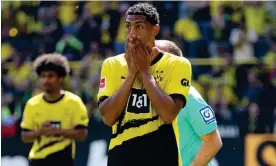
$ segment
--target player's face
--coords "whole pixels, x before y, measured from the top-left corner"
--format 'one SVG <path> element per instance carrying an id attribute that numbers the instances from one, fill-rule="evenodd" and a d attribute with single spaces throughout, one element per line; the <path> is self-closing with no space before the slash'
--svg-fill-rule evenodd
<path id="1" fill-rule="evenodd" d="M 141 40 L 147 45 L 150 43 L 148 42 L 154 41 L 156 35 L 158 34 L 159 30 L 159 25 L 155 25 L 155 26 L 151 24 L 147 21 L 145 16 L 137 15 L 128 15 L 126 19 L 126 31 L 128 35 L 133 34 L 137 35 L 135 36 L 140 36 Z"/>
<path id="2" fill-rule="evenodd" d="M 41 72 L 40 76 L 40 80 L 42 85 L 43 91 L 47 93 L 53 93 L 60 90 L 60 88 L 63 78 L 58 76 L 56 72 L 52 71 L 45 71 Z"/>

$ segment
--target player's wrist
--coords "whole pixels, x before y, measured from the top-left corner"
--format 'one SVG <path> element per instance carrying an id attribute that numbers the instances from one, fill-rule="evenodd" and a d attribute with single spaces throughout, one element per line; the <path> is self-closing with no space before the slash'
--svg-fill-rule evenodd
<path id="1" fill-rule="evenodd" d="M 132 80 L 134 80 L 137 74 L 137 72 L 133 73 L 135 72 L 129 72 L 127 77 Z"/>
<path id="2" fill-rule="evenodd" d="M 53 131 L 53 135 L 58 136 L 65 136 L 65 130 L 61 129 L 56 129 Z"/>
<path id="3" fill-rule="evenodd" d="M 36 137 L 39 137 L 43 135 L 43 132 L 40 128 L 39 130 L 35 130 L 35 133 Z"/>
<path id="4" fill-rule="evenodd" d="M 147 70 L 140 72 L 140 74 L 142 79 L 151 78 L 151 72 L 150 74 L 149 70 Z"/>

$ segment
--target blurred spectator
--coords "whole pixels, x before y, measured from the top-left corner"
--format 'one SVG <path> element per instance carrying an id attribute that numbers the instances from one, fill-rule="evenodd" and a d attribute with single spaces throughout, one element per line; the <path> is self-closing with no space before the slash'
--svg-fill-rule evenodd
<path id="1" fill-rule="evenodd" d="M 76 20 L 77 16 L 76 10 L 77 12 L 77 6 L 76 2 L 72 1 L 64 1 L 63 3 L 62 1 L 59 7 L 58 17 L 60 20 L 63 27 L 63 29 L 65 33 L 73 33 L 73 35 L 76 31 L 76 30 L 73 25 L 73 24 Z M 56 12 L 55 10 L 54 12 Z"/>
<path id="2" fill-rule="evenodd" d="M 263 2 L 259 1 L 253 1 L 251 2 L 245 2 L 245 7 L 244 5 L 245 13 L 246 29 L 255 31 L 255 34 L 256 32 L 259 37 L 264 36 L 266 28 L 265 25 L 265 9 L 263 5 Z"/>
<path id="3" fill-rule="evenodd" d="M 100 53 L 99 43 L 93 42 L 90 44 L 90 51 L 85 55 L 81 61 L 80 70 L 79 68 L 79 73 L 82 79 L 86 79 L 86 80 L 91 78 L 92 77 L 98 76 L 100 69 L 101 66 L 98 64 L 98 60 L 103 60 L 102 56 Z"/>
<path id="4" fill-rule="evenodd" d="M 120 23 L 119 22 L 121 16 L 119 11 L 117 10 L 118 6 L 118 1 L 115 1 L 111 2 L 105 2 L 104 4 L 104 8 L 105 12 L 110 18 L 109 23 L 109 27 L 108 29 L 111 40 L 107 47 L 104 47 L 104 49 L 108 49 L 112 48 L 113 50 L 114 43 L 117 35 L 118 29 Z"/>
<path id="5" fill-rule="evenodd" d="M 263 62 L 266 64 L 268 69 L 273 69 L 273 64 L 275 67 L 274 63 L 275 65 L 276 57 L 276 34 L 275 37 L 272 37 L 269 42 L 270 46 L 270 50 L 267 53 L 263 58 Z"/>
<path id="6" fill-rule="evenodd" d="M 255 103 L 251 103 L 249 106 L 249 124 L 248 129 L 249 133 L 255 133 L 258 126 L 258 119 L 259 113 L 260 109 L 259 111 L 259 106 Z"/>
<path id="7" fill-rule="evenodd" d="M 1 46 L 1 62 L 9 60 L 14 53 L 14 49 L 13 49 L 12 45 L 11 45 L 7 43 L 2 43 Z"/>
<path id="8" fill-rule="evenodd" d="M 109 57 L 117 55 L 116 54 L 113 50 L 112 48 L 108 48 L 104 50 L 104 57 L 108 58 Z"/>
<path id="9" fill-rule="evenodd" d="M 222 38 L 222 32 L 225 26 L 224 14 L 224 10 L 223 3 L 222 1 L 210 1 L 210 11 L 212 19 L 212 25 L 214 34 L 213 34 L 215 39 Z"/>
<path id="10" fill-rule="evenodd" d="M 100 40 L 102 44 L 103 49 L 112 47 L 112 40 L 110 32 L 111 22 L 111 16 L 109 14 L 105 13 L 106 14 L 103 14 L 101 18 L 102 18 L 101 29 L 101 36 Z"/>
<path id="11" fill-rule="evenodd" d="M 276 3 L 272 1 L 266 1 L 264 4 L 264 6 L 266 10 L 267 24 L 268 22 L 267 27 L 268 31 L 272 31 L 273 27 L 275 30 L 276 20 L 276 11 L 274 10 L 276 7 Z"/>
<path id="12" fill-rule="evenodd" d="M 269 79 L 270 79 L 273 86 L 276 87 L 276 59 L 274 59 L 274 63 L 273 64 L 272 69 L 269 73 Z"/>
<path id="13" fill-rule="evenodd" d="M 104 1 L 89 1 L 91 2 L 87 2 L 87 6 L 91 15 L 99 15 L 103 14 L 104 10 Z"/>
<path id="14" fill-rule="evenodd" d="M 45 44 L 45 50 L 47 53 L 50 52 L 54 52 L 55 50 L 55 45 L 60 38 L 61 38 L 63 34 L 63 30 L 61 22 L 57 16 L 56 6 L 52 6 L 49 8 L 41 8 L 39 11 L 39 20 L 40 18 L 44 25 L 44 26 L 42 29 L 37 32 L 41 35 L 43 43 Z M 46 11 L 49 10 L 49 12 Z"/>
<path id="15" fill-rule="evenodd" d="M 178 5 L 182 2 L 170 1 L 166 1 L 160 2 L 162 1 L 157 1 L 153 4 L 157 7 L 157 9 L 160 13 L 159 18 L 160 16 L 160 22 L 162 23 L 161 30 L 162 32 L 163 30 L 163 28 L 169 29 L 169 31 L 171 31 L 173 30 L 173 26 L 178 17 Z"/>
<path id="16" fill-rule="evenodd" d="M 276 102 L 272 99 L 276 99 L 276 88 L 274 87 L 273 86 L 271 81 L 269 78 L 269 74 L 265 72 L 260 75 L 260 79 L 263 85 L 263 90 L 259 93 L 258 93 L 255 101 L 258 105 L 261 111 L 260 110 L 259 121 L 259 126 L 257 130 L 262 133 L 273 133 L 273 130 L 276 117 L 275 118 Z"/>
<path id="17" fill-rule="evenodd" d="M 190 18 L 179 18 L 176 22 L 174 26 L 174 31 L 177 37 L 179 37 L 182 42 L 179 43 L 182 43 L 182 47 L 184 48 L 185 56 L 186 54 L 188 58 L 193 58 L 197 57 L 197 48 L 200 43 L 201 35 L 197 23 Z M 186 28 L 183 28 L 184 27 Z"/>
<path id="18" fill-rule="evenodd" d="M 262 89 L 262 85 L 260 81 L 258 80 L 257 75 L 258 74 L 256 70 L 254 70 L 254 68 L 250 70 L 247 77 L 248 81 L 248 85 L 247 90 L 245 94 L 245 97 L 250 101 L 254 100 L 255 99 L 256 99 L 257 94 L 259 94 Z"/>
<path id="19" fill-rule="evenodd" d="M 161 31 L 161 38 L 164 39 L 172 41 L 174 41 L 173 35 L 171 31 L 170 32 L 170 28 L 166 27 L 162 29 L 164 30 Z M 177 42 L 176 40 L 175 42 Z"/>
<path id="20" fill-rule="evenodd" d="M 192 85 L 198 90 L 202 89 L 203 90 L 199 91 L 203 98 L 207 101 L 209 101 L 209 96 L 208 94 L 211 88 L 212 83 L 213 85 L 212 78 L 210 75 L 200 75 L 198 79 L 198 84 L 192 82 Z"/>
<path id="21" fill-rule="evenodd" d="M 255 53 L 254 55 L 258 58 L 259 58 L 263 57 L 266 52 L 268 48 L 265 38 L 264 38 L 266 30 L 267 30 L 266 23 L 266 18 L 267 16 L 264 5 L 262 4 L 265 2 L 257 1 L 253 1 L 251 2 L 247 2 L 246 1 L 244 11 L 245 9 L 245 15 L 246 29 L 249 31 L 254 31 L 258 36 L 258 40 L 255 45 Z"/>
<path id="22" fill-rule="evenodd" d="M 56 52 L 62 54 L 67 57 L 67 59 L 71 61 L 80 60 L 81 58 L 81 53 L 83 49 L 83 44 L 74 36 L 70 34 L 65 34 L 60 41 L 57 42 L 56 48 Z"/>
<path id="23" fill-rule="evenodd" d="M 125 28 L 126 27 L 125 20 L 125 13 L 129 7 L 130 6 L 126 3 L 121 3 L 118 7 L 118 9 L 120 13 L 120 18 L 119 25 L 116 37 L 115 42 L 114 48 L 117 55 L 118 54 L 123 53 L 125 49 L 125 42 L 127 38 L 127 36 Z"/>
<path id="24" fill-rule="evenodd" d="M 237 103 L 237 99 L 234 93 L 232 88 L 223 81 L 218 79 L 216 82 L 214 81 L 208 93 L 208 102 L 210 105 L 218 115 L 220 119 L 225 120 L 229 120 L 232 118 L 232 114 L 230 110 L 230 108 L 236 105 Z"/>
<path id="25" fill-rule="evenodd" d="M 259 119 L 260 110 L 259 106 L 255 103 L 250 103 L 246 109 L 245 107 L 245 110 L 241 112 L 238 112 L 236 119 L 235 119 L 239 127 L 240 131 L 240 135 L 243 136 L 244 136 L 249 133 L 258 133 Z"/>
<path id="26" fill-rule="evenodd" d="M 103 56 L 100 53 L 99 43 L 93 42 L 90 45 L 90 50 L 83 58 L 80 63 L 79 71 L 78 69 L 76 73 L 76 74 L 73 81 L 74 81 L 75 88 L 74 89 L 75 91 L 79 90 L 78 94 L 82 96 L 84 100 L 94 105 L 89 105 L 91 108 L 92 112 L 94 108 L 95 110 L 96 105 L 93 104 L 97 103 L 97 100 L 95 94 L 97 94 L 98 88 L 99 78 L 101 66 L 101 63 L 99 63 L 99 60 L 103 60 Z M 91 100 L 93 101 L 88 101 Z"/>
<path id="27" fill-rule="evenodd" d="M 220 67 L 214 66 L 213 69 L 213 73 L 212 71 L 213 76 L 221 79 L 228 85 L 231 87 L 232 87 L 236 86 L 236 82 L 235 78 L 236 68 L 234 63 L 232 54 L 230 53 L 226 50 L 221 50 L 220 55 L 220 57 L 216 60 L 222 60 L 223 65 L 219 66 Z"/>
<path id="28" fill-rule="evenodd" d="M 2 14 L 1 19 L 5 24 L 1 24 L 1 34 L 2 40 L 8 39 L 10 37 L 17 34 L 18 33 L 16 28 L 14 28 L 15 26 L 15 20 L 9 18 L 13 18 L 14 16 L 14 9 L 10 7 L 6 7 L 8 8 L 1 9 Z M 13 28 L 15 29 L 12 29 Z"/>
<path id="29" fill-rule="evenodd" d="M 31 66 L 29 63 L 25 63 L 24 58 L 25 57 L 15 56 L 17 55 L 13 56 L 13 68 L 7 72 L 7 77 L 12 81 L 8 83 L 14 88 L 14 93 L 17 95 L 23 95 L 23 94 L 29 87 L 32 79 L 30 74 L 29 73 L 31 70 Z"/>
<path id="30" fill-rule="evenodd" d="M 86 52 L 89 50 L 90 44 L 92 41 L 96 41 L 99 42 L 101 33 L 100 30 L 101 19 L 99 16 L 95 15 L 91 15 L 87 4 L 86 3 L 83 7 L 82 12 L 76 24 L 77 28 L 78 26 L 78 31 L 77 35 L 78 39 L 80 39 L 81 42 L 84 43 L 84 52 Z"/>
<path id="31" fill-rule="evenodd" d="M 255 43 L 258 39 L 258 37 L 256 33 L 253 29 L 246 29 L 244 23 L 240 23 L 239 26 L 231 31 L 230 42 L 234 47 L 234 60 L 238 62 L 241 61 L 247 61 L 253 58 L 254 56 L 254 45 Z"/>

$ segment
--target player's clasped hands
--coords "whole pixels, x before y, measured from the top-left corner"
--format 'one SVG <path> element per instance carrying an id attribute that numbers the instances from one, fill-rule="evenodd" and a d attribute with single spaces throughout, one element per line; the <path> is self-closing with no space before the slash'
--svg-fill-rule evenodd
<path id="1" fill-rule="evenodd" d="M 58 131 L 56 130 L 59 130 L 52 127 L 50 122 L 49 121 L 45 121 L 42 125 L 40 129 L 39 130 L 40 134 L 46 136 L 53 136 L 58 134 Z"/>
<path id="2" fill-rule="evenodd" d="M 137 71 L 137 69 L 134 62 L 133 57 L 134 44 L 133 44 L 131 40 L 133 40 L 132 38 L 128 37 L 128 39 L 126 43 L 126 49 L 125 47 L 126 52 L 125 55 L 128 67 L 129 73 L 133 75 L 136 75 Z"/>
<path id="3" fill-rule="evenodd" d="M 130 69 L 129 70 L 133 69 L 134 71 L 134 68 L 140 73 L 148 72 L 149 70 L 150 65 L 152 61 L 159 52 L 157 48 L 152 48 L 154 49 L 148 48 L 147 48 L 145 44 L 141 39 L 140 37 L 135 35 L 136 34 L 130 34 L 128 37 L 128 39 L 126 47 L 127 47 L 126 50 L 127 62 L 129 58 L 129 60 L 128 64 Z M 133 65 L 134 63 L 134 67 Z"/>
<path id="4" fill-rule="evenodd" d="M 139 36 L 134 36 L 133 41 L 134 47 L 133 52 L 132 56 L 133 55 L 134 62 L 136 66 L 138 71 L 141 73 L 148 71 L 149 67 L 151 63 L 151 57 L 149 52 L 146 47 L 146 46 L 141 40 Z"/>

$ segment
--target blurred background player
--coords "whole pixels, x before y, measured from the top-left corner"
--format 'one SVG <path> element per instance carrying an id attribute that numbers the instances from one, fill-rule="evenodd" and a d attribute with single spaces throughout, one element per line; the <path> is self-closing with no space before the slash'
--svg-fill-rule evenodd
<path id="1" fill-rule="evenodd" d="M 177 145 L 172 126 L 173 121 L 177 115 L 181 108 L 185 106 L 188 95 L 189 85 L 191 78 L 191 67 L 190 63 L 187 59 L 174 56 L 170 54 L 160 52 L 154 47 L 155 43 L 155 38 L 159 31 L 159 15 L 156 9 L 151 5 L 147 3 L 139 3 L 130 7 L 126 13 L 126 29 L 128 36 L 128 40 L 126 44 L 126 53 L 106 59 L 103 64 L 99 91 L 98 95 L 100 112 L 103 116 L 104 121 L 108 126 L 112 126 L 112 135 L 109 147 L 108 158 L 108 166 L 118 165 L 123 166 L 136 165 L 153 166 L 151 165 L 178 166 L 178 154 Z"/>
<path id="2" fill-rule="evenodd" d="M 189 166 L 206 165 L 211 166 L 210 162 L 222 146 L 221 138 L 217 129 L 217 124 L 216 120 L 215 115 L 212 109 L 206 102 L 195 88 L 191 86 L 189 91 L 189 95 L 188 99 L 187 104 L 179 113 L 173 124 L 175 133 L 179 148 L 180 156 L 180 160 L 181 165 L 186 166 L 191 165 Z M 168 52 L 181 57 L 183 56 L 182 52 L 178 46 L 174 43 L 170 41 L 166 40 L 156 40 L 155 43 L 158 48 L 166 52 Z"/>
<path id="3" fill-rule="evenodd" d="M 23 119 L 21 123 L 21 127 L 23 130 L 21 134 L 24 143 L 33 143 L 29 156 L 31 166 L 74 166 L 74 161 L 76 146 L 75 140 L 85 140 L 87 136 L 87 132 L 86 128 L 89 120 L 86 108 L 81 99 L 77 96 L 70 92 L 62 90 L 62 84 L 66 76 L 69 72 L 69 65 L 67 60 L 64 56 L 57 54 L 45 54 L 37 58 L 34 63 L 34 67 L 36 72 L 39 76 L 42 86 L 43 92 L 29 99 L 26 105 L 24 112 Z"/>

